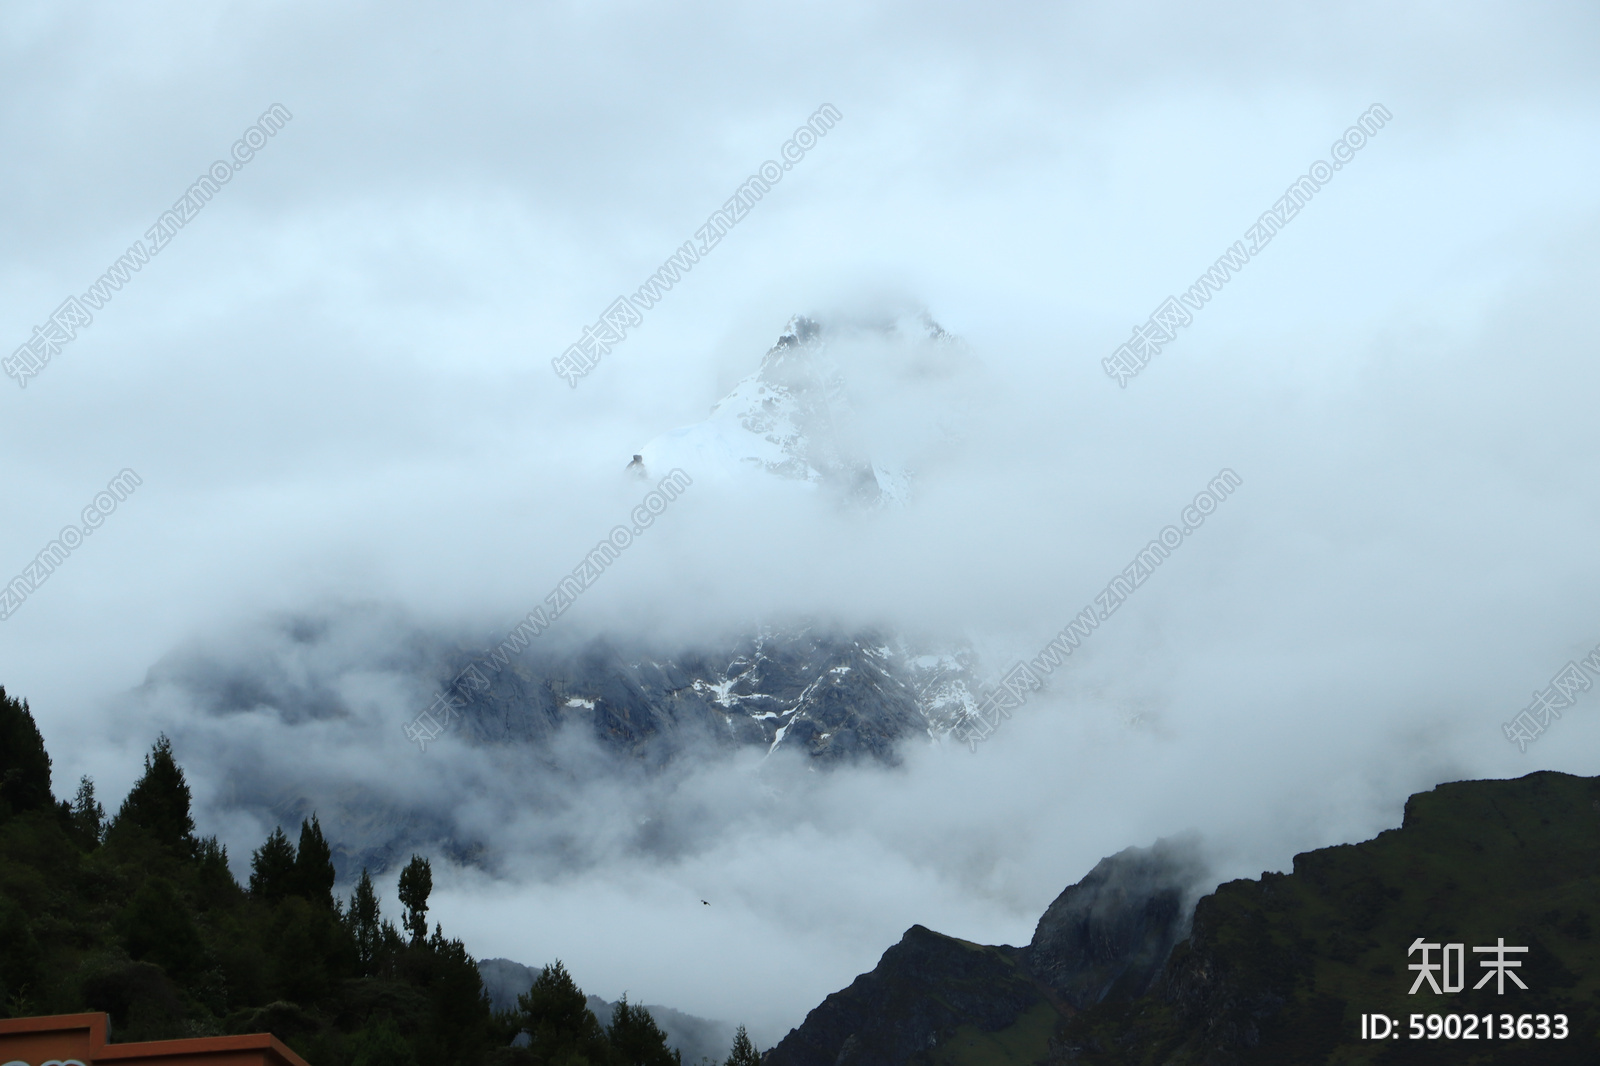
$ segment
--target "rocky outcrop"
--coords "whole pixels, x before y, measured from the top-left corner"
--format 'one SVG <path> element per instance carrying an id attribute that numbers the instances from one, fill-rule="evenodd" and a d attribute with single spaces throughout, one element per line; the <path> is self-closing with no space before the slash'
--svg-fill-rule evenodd
<path id="1" fill-rule="evenodd" d="M 776 1066 L 1015 1064 L 1029 1066 L 1317 1066 L 1332 1062 L 1461 1062 L 1562 1066 L 1594 1063 L 1600 1030 L 1600 780 L 1542 771 L 1513 781 L 1456 782 L 1410 797 L 1402 826 L 1360 844 L 1336 846 L 1295 856 L 1293 871 L 1228 882 L 1197 901 L 1186 936 L 1182 921 L 1192 891 L 1206 882 L 1194 841 L 1169 841 L 1112 855 L 1050 905 L 1027 949 L 981 948 L 916 928 L 874 970 L 823 1003 L 765 1061 Z M 1406 1014 L 1547 1018 L 1548 1036 L 1455 1043 L 1446 1039 L 1411 1041 Z M 1411 946 L 1419 935 L 1435 944 L 1461 943 L 1470 975 L 1460 990 L 1412 993 Z M 1524 989 L 1473 986 L 1483 960 L 1470 949 L 1495 944 L 1515 946 Z M 1379 1048 L 1361 1038 L 1361 1017 L 1375 1013 L 1402 1020 L 1394 1035 Z"/>
<path id="2" fill-rule="evenodd" d="M 899 943 L 887 950 L 876 968 L 830 996 L 763 1059 L 764 1066 L 886 1066 L 923 1061 L 964 1027 L 988 1033 L 1009 1027 L 1031 1009 L 1051 1004 L 1049 991 L 1026 970 L 1019 948 L 983 946 L 940 934 L 917 925 L 908 930 Z"/>
<path id="3" fill-rule="evenodd" d="M 965 684 L 969 672 L 959 656 L 919 656 L 870 634 L 831 634 L 803 627 L 785 630 L 765 629 L 728 645 L 666 655 L 598 640 L 577 649 L 534 649 L 492 678 L 490 689 L 476 693 L 464 692 L 461 732 L 478 743 L 543 745 L 561 727 L 577 723 L 614 751 L 658 763 L 692 747 L 760 746 L 767 750 L 794 750 L 824 762 L 866 758 L 889 764 L 897 762 L 896 746 L 907 738 L 941 736 L 971 698 Z"/>
<path id="4" fill-rule="evenodd" d="M 1514 780 L 1455 782 L 1410 797 L 1402 826 L 1364 842 L 1296 855 L 1292 873 L 1228 882 L 1197 903 L 1188 940 L 1178 945 L 1146 995 L 1128 1003 L 1099 1005 L 1073 1016 L 1058 1033 L 1051 1062 L 1103 1066 L 1248 1066 L 1310 1066 L 1334 1061 L 1574 1064 L 1594 1062 L 1600 1039 L 1600 942 L 1593 932 L 1600 917 L 1600 780 L 1543 771 Z M 1379 1050 L 1361 1039 L 1361 1016 L 1380 1013 L 1403 1021 L 1412 1012 L 1484 1016 L 1509 1012 L 1514 1016 L 1565 1015 L 1568 1038 L 1411 1042 L 1406 1025 Z M 1418 936 L 1437 944 L 1462 943 L 1469 975 L 1459 992 L 1410 992 L 1421 956 L 1408 951 Z M 1474 988 L 1482 957 L 1471 950 L 1503 939 L 1505 944 L 1528 949 L 1516 955 L 1525 989 Z"/>
<path id="5" fill-rule="evenodd" d="M 1063 891 L 1041 917 L 1026 955 L 1030 970 L 1076 1008 L 1086 1007 L 1107 1000 L 1126 1000 L 1145 994 L 1177 942 L 1186 936 L 1196 888 L 1202 884 L 1206 872 L 1195 837 L 1159 841 L 1149 849 L 1130 848 L 1101 861 L 1083 880 Z"/>
<path id="6" fill-rule="evenodd" d="M 1204 872 L 1195 840 L 1159 841 L 1152 848 L 1131 848 L 1101 861 L 1083 880 L 1065 890 L 1046 910 L 1027 948 L 977 945 L 914 926 L 882 958 L 876 968 L 826 1000 L 768 1054 L 766 1066 L 893 1066 L 951 1061 L 1035 1063 L 1047 1053 L 1049 1035 L 1059 1019 L 1081 1007 L 1143 995 L 1186 928 L 1185 916 Z"/>
<path id="7" fill-rule="evenodd" d="M 482 812 L 467 810 L 455 797 L 488 792 L 508 816 L 560 810 L 587 781 L 620 780 L 642 790 L 737 752 L 799 756 L 819 770 L 859 761 L 895 765 L 905 744 L 935 744 L 976 704 L 971 689 L 976 665 L 970 648 L 925 647 L 897 637 L 806 625 L 753 627 L 743 635 L 668 643 L 547 634 L 497 670 L 484 670 L 487 688 L 456 687 L 461 704 L 424 754 L 403 731 L 467 666 L 484 661 L 484 643 L 430 633 L 399 613 L 371 606 L 331 608 L 314 615 L 269 620 L 238 634 L 220 635 L 170 656 L 153 668 L 137 699 L 169 720 L 184 750 L 208 752 L 219 781 L 210 791 L 214 807 L 293 828 L 316 811 L 331 840 L 340 877 L 349 880 L 365 866 L 374 876 L 421 849 L 465 863 L 487 862 Z M 332 742 L 374 759 L 383 751 L 414 761 L 419 787 L 393 787 L 383 774 L 314 754 Z M 558 861 L 581 850 L 554 838 L 544 853 Z M 557 820 L 541 823 L 557 839 L 565 830 Z"/>

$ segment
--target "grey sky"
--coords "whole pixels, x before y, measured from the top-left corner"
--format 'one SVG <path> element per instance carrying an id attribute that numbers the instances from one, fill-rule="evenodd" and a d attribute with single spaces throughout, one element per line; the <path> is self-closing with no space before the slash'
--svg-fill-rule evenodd
<path id="1" fill-rule="evenodd" d="M 565 620 L 578 632 L 625 628 L 694 633 L 785 610 L 971 634 L 998 660 L 1036 651 L 1224 465 L 1245 485 L 1097 634 L 1076 664 L 975 757 L 918 756 L 902 775 L 843 775 L 804 822 L 739 823 L 683 871 L 614 864 L 579 884 L 478 885 L 441 876 L 442 917 L 479 953 L 539 963 L 560 953 L 591 990 L 752 1021 L 772 1040 L 917 920 L 971 938 L 1024 938 L 1045 903 L 1107 852 L 1196 825 L 1244 872 L 1394 823 L 1404 794 L 1444 778 L 1596 769 L 1597 693 L 1521 756 L 1498 732 L 1535 686 L 1600 641 L 1594 304 L 1598 269 L 1599 15 L 1591 5 L 810 5 L 480 4 L 447 12 L 403 4 L 145 5 L 10 3 L 0 25 L 0 355 L 96 278 L 273 103 L 295 116 L 25 390 L 0 380 L 0 578 L 8 581 L 124 467 L 145 483 L 0 629 L 0 682 L 35 705 L 65 788 L 82 771 L 119 799 L 161 720 L 117 713 L 161 656 L 273 612 L 355 601 L 393 604 L 430 626 L 487 626 L 521 615 L 637 500 L 619 469 L 647 439 L 696 419 L 756 362 L 790 315 L 918 300 L 973 353 L 958 392 L 965 443 L 929 465 L 911 509 L 865 517 L 712 490 L 690 492 Z M 845 117 L 575 391 L 553 376 L 549 361 L 622 292 L 631 292 L 823 102 Z M 1184 289 L 1374 102 L 1395 117 L 1125 391 L 1099 365 L 1164 297 Z M 669 928 L 675 892 L 721 877 L 742 901 L 716 907 L 687 973 L 682 929 L 642 949 L 602 913 Z M 914 437 L 953 397 L 904 385 L 864 406 L 876 434 Z M 758 895 L 780 889 L 799 917 L 764 918 Z M 760 959 L 759 991 L 733 968 Z"/>

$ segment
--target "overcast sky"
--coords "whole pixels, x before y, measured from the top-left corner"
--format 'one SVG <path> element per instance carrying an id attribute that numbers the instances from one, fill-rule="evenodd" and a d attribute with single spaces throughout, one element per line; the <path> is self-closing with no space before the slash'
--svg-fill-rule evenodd
<path id="1" fill-rule="evenodd" d="M 997 663 L 1038 650 L 1225 466 L 1244 484 L 1093 637 L 1072 667 L 977 754 L 918 753 L 901 774 L 841 774 L 799 819 L 744 820 L 671 869 L 618 860 L 576 882 L 441 875 L 439 917 L 479 955 L 566 959 L 585 988 L 752 1023 L 769 1043 L 917 922 L 974 939 L 1025 941 L 1045 903 L 1104 854 L 1191 827 L 1207 834 L 1234 876 L 1397 823 L 1405 794 L 1454 777 L 1597 771 L 1597 692 L 1521 754 L 1499 730 L 1555 672 L 1600 643 L 1595 306 L 1600 240 L 1600 15 L 1591 4 L 827 5 L 480 4 L 444 11 L 393 4 L 10 4 L 0 22 L 0 356 L 90 285 L 274 104 L 293 116 L 33 380 L 0 380 L 0 582 L 10 582 L 124 468 L 143 483 L 0 628 L 0 684 L 31 701 L 57 763 L 58 792 L 89 771 L 114 805 L 163 719 L 118 714 L 163 655 L 278 612 L 379 602 L 427 626 L 489 626 L 526 612 L 637 500 L 618 470 L 651 437 L 696 420 L 757 362 L 790 316 L 919 303 L 968 346 L 959 393 L 891 384 L 862 407 L 880 438 L 912 437 L 959 406 L 962 444 L 930 464 L 911 508 L 867 516 L 697 485 L 563 622 L 578 632 L 700 632 L 783 611 L 971 635 Z M 549 360 L 644 279 L 826 102 L 844 117 L 575 390 L 554 376 Z M 1168 296 L 1184 290 L 1375 102 L 1394 116 L 1141 374 L 1119 390 L 1100 364 Z M 728 888 L 717 919 L 676 902 L 710 882 Z M 202 800 L 217 787 L 190 761 Z"/>

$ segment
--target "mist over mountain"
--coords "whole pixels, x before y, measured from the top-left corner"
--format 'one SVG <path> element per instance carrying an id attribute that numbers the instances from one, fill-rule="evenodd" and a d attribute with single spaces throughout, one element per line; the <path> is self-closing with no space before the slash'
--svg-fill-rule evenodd
<path id="1" fill-rule="evenodd" d="M 620 638 L 556 639 L 528 651 L 482 691 L 471 693 L 451 729 L 427 752 L 414 742 L 395 743 L 408 719 L 468 661 L 458 646 L 408 625 L 390 611 L 351 609 L 261 625 L 242 660 L 224 661 L 198 650 L 172 657 L 153 670 L 141 698 L 196 714 L 183 726 L 186 742 L 207 746 L 226 769 L 215 812 L 292 825 L 317 811 L 337 842 L 336 865 L 347 879 L 364 867 L 385 871 L 415 849 L 438 849 L 460 860 L 496 865 L 494 842 L 504 821 L 556 813 L 592 781 L 630 782 L 649 791 L 669 790 L 703 766 L 743 754 L 828 768 L 840 763 L 900 764 L 901 745 L 948 743 L 951 726 L 972 708 L 972 652 L 925 654 L 896 636 L 831 634 L 813 626 L 760 627 L 719 647 L 653 650 Z M 410 752 L 416 771 L 397 782 L 383 769 L 370 778 L 343 750 L 347 744 Z M 682 832 L 664 809 L 651 816 L 635 846 L 671 855 Z M 473 807 L 439 807 L 419 788 L 419 775 L 475 792 Z M 553 850 L 576 860 L 586 845 L 571 839 Z M 322 760 L 313 751 L 342 753 Z M 480 824 L 492 814 L 495 830 Z"/>
<path id="2" fill-rule="evenodd" d="M 1600 22 L 1591 6 L 1118 4 L 476 5 L 468 12 L 369 3 L 69 7 L 15 0 L 0 32 L 0 135 L 16 163 L 0 170 L 0 360 L 49 359 L 35 377 L 0 381 L 1 683 L 30 699 L 62 792 L 87 774 L 105 799 L 127 796 L 162 732 L 189 776 L 197 835 L 217 838 L 237 880 L 275 827 L 318 815 L 345 899 L 369 866 L 388 916 L 412 852 L 433 862 L 433 917 L 475 957 L 565 962 L 584 992 L 743 1023 L 769 1048 L 918 925 L 969 945 L 1027 945 L 1050 902 L 1122 850 L 1197 833 L 1204 881 L 1291 870 L 1296 854 L 1372 837 L 1438 781 L 1597 772 L 1600 723 L 1591 689 L 1520 747 L 1504 728 L 1600 642 L 1594 411 L 1600 363 L 1584 312 L 1599 284 Z M 949 741 L 950 718 L 1107 594 L 1225 468 L 1242 482 L 974 751 Z M 574 388 L 551 363 L 642 284 L 656 296 Z M 142 482 L 66 559 L 64 531 L 123 469 Z M 452 692 L 464 702 L 424 752 L 406 729 Z M 451 687 L 526 626 L 539 631 L 476 687 Z M 1136 377 L 1118 383 L 1107 359 L 1173 331 Z M 675 468 L 689 478 L 648 524 L 633 517 Z M 236 141 L 277 107 L 292 118 L 258 148 Z M 89 325 L 62 301 L 99 291 Z M 832 127 L 797 133 L 825 105 Z"/>
<path id="3" fill-rule="evenodd" d="M 667 1044 L 681 1052 L 685 1066 L 698 1066 L 704 1058 L 716 1063 L 723 1062 L 734 1037 L 735 1027 L 729 1023 L 696 1017 L 658 1004 L 642 1004 L 667 1034 Z M 527 992 L 538 974 L 534 968 L 507 959 L 491 958 L 478 960 L 478 968 L 487 994 L 495 1010 L 515 1008 L 517 996 Z M 587 998 L 588 1007 L 598 1020 L 610 1019 L 616 1003 L 592 995 Z"/>
<path id="4" fill-rule="evenodd" d="M 737 751 L 784 759 L 793 754 L 817 768 L 861 760 L 897 766 L 905 743 L 940 744 L 975 706 L 979 656 L 965 636 L 844 629 L 841 620 L 825 618 L 748 624 L 692 642 L 642 634 L 625 623 L 597 632 L 555 627 L 471 689 L 451 685 L 497 639 L 432 628 L 391 606 L 333 605 L 242 625 L 227 640 L 199 639 L 156 664 L 135 697 L 146 712 L 173 718 L 174 732 L 209 746 L 226 779 L 214 801 L 216 816 L 292 825 L 316 811 L 331 830 L 341 877 L 388 869 L 414 850 L 434 850 L 462 862 L 496 864 L 498 828 L 528 818 L 552 818 L 595 781 L 628 782 L 654 793 Z M 907 457 L 930 464 L 957 439 L 956 406 L 928 410 L 928 430 L 887 439 L 870 424 L 897 377 L 943 382 L 971 357 L 924 312 L 832 326 L 796 315 L 750 375 L 713 408 L 709 420 L 655 438 L 625 473 L 648 489 L 652 472 L 686 471 L 698 487 L 737 496 L 750 480 L 802 492 L 802 506 L 867 510 L 908 504 L 915 478 Z M 471 805 L 439 806 L 409 773 L 398 788 L 386 768 L 369 778 L 350 749 L 394 749 L 403 727 L 449 689 L 460 705 L 438 738 L 408 736 L 425 781 L 475 794 Z M 665 808 L 646 816 L 633 847 L 670 856 L 692 832 Z M 578 863 L 592 845 L 552 827 L 547 853 Z M 465 748 L 469 769 L 458 768 L 456 753 L 427 752 L 428 743 Z"/>
<path id="5" fill-rule="evenodd" d="M 879 961 L 877 966 L 822 1002 L 768 1054 L 770 1066 L 896 1066 L 950 1062 L 1029 1063 L 1041 1061 L 1058 1020 L 1100 1004 L 1122 1004 L 1146 994 L 1177 945 L 1188 936 L 1195 901 L 1211 884 L 1197 839 L 1160 840 L 1148 848 L 1130 847 L 1100 861 L 1080 882 L 1067 886 L 1045 911 L 1026 947 L 988 946 L 960 940 L 915 924 Z"/>
<path id="6" fill-rule="evenodd" d="M 1457 722 L 1417 751 L 1378 738 L 1411 728 L 1380 703 L 1354 704 L 1345 678 L 1314 691 L 1279 662 L 1280 628 L 1265 636 L 1211 563 L 1170 565 L 973 756 L 949 732 L 1008 663 L 1031 656 L 1096 589 L 1084 558 L 1112 576 L 1172 513 L 1149 505 L 1090 536 L 1087 525 L 1046 518 L 1081 496 L 1109 507 L 1123 491 L 1095 451 L 1076 443 L 1075 465 L 1015 418 L 979 358 L 920 312 L 891 301 L 875 312 L 801 315 L 744 358 L 706 417 L 651 436 L 621 437 L 548 485 L 522 518 L 542 545 L 534 555 L 454 550 L 454 579 L 483 591 L 453 603 L 314 598 L 254 615 L 238 611 L 165 651 L 121 704 L 120 730 L 166 730 L 193 765 L 199 817 L 225 840 L 247 841 L 316 813 L 328 831 L 342 883 L 424 852 L 439 860 L 440 906 L 480 954 L 567 958 L 585 985 L 613 1001 L 628 989 L 699 1017 L 738 1015 L 770 1044 L 911 918 L 982 943 L 1018 942 L 1059 888 L 1130 842 L 1200 829 L 1213 878 L 1281 864 L 1296 851 L 1380 826 L 1402 791 L 1486 759 Z M 404 728 L 489 650 L 672 468 L 694 481 L 567 611 L 478 689 L 424 752 Z M 752 995 L 725 1012 L 722 969 L 755 942 L 787 945 L 752 965 L 780 995 Z M 1252 709 L 1281 707 L 1287 683 L 1324 724 L 1319 742 L 1278 761 L 1288 721 Z M 1382 636 L 1334 623 L 1316 656 L 1327 676 Z M 1232 560 L 1247 551 L 1221 514 L 1184 558 Z M 1269 546 L 1250 579 L 1268 589 L 1299 549 L 1293 539 Z M 1172 652 L 1171 609 L 1190 627 L 1183 652 Z M 682 959 L 707 959 L 703 979 L 682 981 Z M 1193 492 L 1178 469 L 1165 475 L 1178 502 Z M 1444 647 L 1459 620 L 1443 619 L 1428 640 Z M 1466 699 L 1472 669 L 1450 678 Z M 1069 487 L 1037 488 L 1063 472 Z"/>
<path id="7" fill-rule="evenodd" d="M 643 470 L 691 469 L 704 479 L 728 480 L 760 472 L 804 484 L 848 505 L 901 506 L 909 501 L 916 467 L 959 445 L 962 432 L 958 394 L 973 358 L 960 341 L 941 328 L 925 309 L 893 310 L 891 305 L 873 313 L 859 309 L 822 321 L 801 314 L 793 317 L 761 361 L 759 371 L 740 380 L 704 421 L 652 438 L 639 452 Z M 932 399 L 917 392 L 942 392 L 940 407 L 927 406 L 907 419 L 904 405 Z"/>

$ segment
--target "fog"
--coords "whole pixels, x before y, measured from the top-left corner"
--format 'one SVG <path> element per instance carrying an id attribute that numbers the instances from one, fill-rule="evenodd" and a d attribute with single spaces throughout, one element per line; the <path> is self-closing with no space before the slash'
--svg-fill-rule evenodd
<path id="1" fill-rule="evenodd" d="M 939 5 L 682 6 L 485 4 L 450 15 L 399 5 L 13 5 L 0 18 L 0 316 L 10 353 L 70 295 L 81 293 L 274 103 L 293 116 L 24 389 L 0 382 L 0 566 L 9 582 L 124 468 L 143 482 L 0 626 L 0 684 L 30 701 L 54 758 L 58 795 L 87 772 L 116 804 L 157 732 L 168 731 L 195 787 L 200 831 L 222 835 L 239 872 L 269 827 L 239 788 L 325 806 L 357 793 L 487 849 L 472 862 L 435 852 L 435 916 L 477 955 L 566 963 L 585 990 L 747 1023 L 764 1047 L 866 968 L 913 922 L 976 941 L 1022 943 L 1053 896 L 1115 850 L 1196 829 L 1220 878 L 1287 868 L 1293 854 L 1396 826 L 1406 795 L 1448 779 L 1599 770 L 1594 692 L 1521 753 L 1500 729 L 1555 672 L 1599 643 L 1594 339 L 1582 323 L 1599 281 L 1597 16 L 1589 6 L 1025 5 L 1000 12 Z M 1225 467 L 1243 483 L 980 749 L 911 744 L 902 766 L 816 771 L 755 752 L 631 776 L 568 736 L 556 771 L 448 736 L 419 753 L 400 726 L 426 704 L 424 635 L 486 648 L 547 594 L 647 491 L 621 469 L 651 439 L 704 418 L 799 313 L 835 324 L 922 307 L 961 343 L 935 368 L 889 344 L 847 346 L 851 442 L 916 470 L 907 507 L 855 510 L 777 480 L 698 478 L 541 640 L 635 639 L 671 650 L 778 618 L 972 641 L 991 672 L 1036 653 Z M 622 293 L 631 293 L 825 102 L 844 116 L 575 389 L 549 363 Z M 1190 285 L 1376 102 L 1394 116 L 1138 376 L 1119 389 L 1100 364 L 1165 299 Z M 280 673 L 288 690 L 333 693 L 338 714 L 307 704 L 220 715 L 174 662 Z M 333 620 L 311 651 L 281 636 L 294 618 Z"/>

